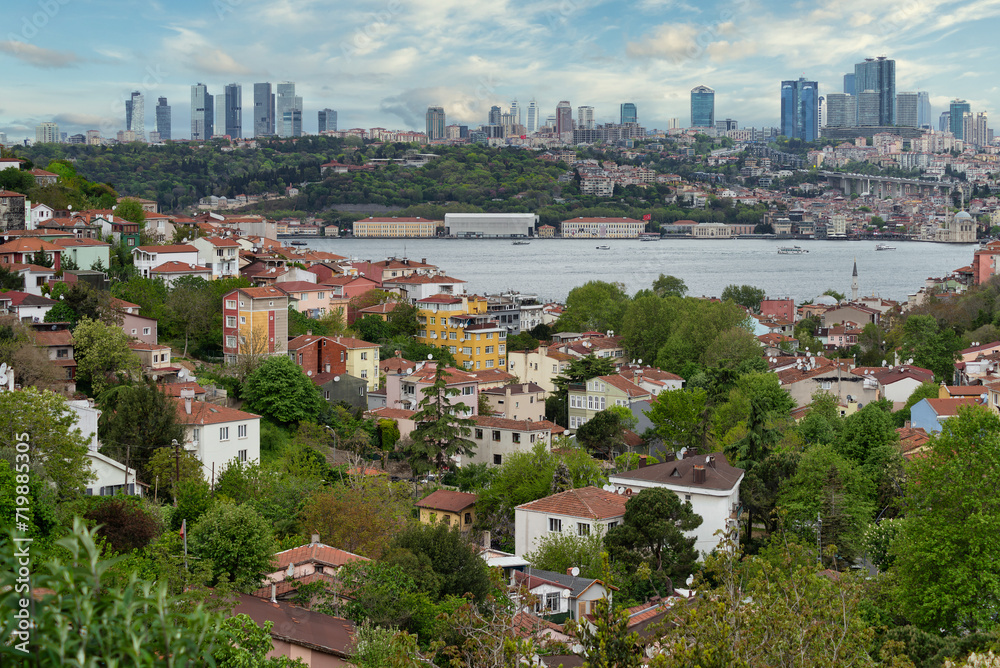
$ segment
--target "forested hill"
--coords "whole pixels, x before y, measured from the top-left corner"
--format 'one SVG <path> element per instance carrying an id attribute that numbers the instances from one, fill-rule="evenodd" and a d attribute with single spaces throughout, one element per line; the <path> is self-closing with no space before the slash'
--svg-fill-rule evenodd
<path id="1" fill-rule="evenodd" d="M 489 148 L 481 146 L 432 147 L 440 157 L 419 168 L 398 166 L 322 175 L 320 166 L 331 161 L 360 166 L 374 159 L 400 157 L 418 147 L 407 144 L 363 144 L 355 138 L 304 137 L 296 141 L 264 142 L 259 149 L 233 148 L 223 139 L 203 145 L 178 142 L 156 147 L 138 143 L 108 147 L 47 144 L 18 149 L 18 155 L 43 168 L 53 159 L 72 160 L 78 173 L 94 182 L 111 184 L 119 193 L 158 201 L 162 212 L 180 213 L 206 195 L 230 196 L 272 193 L 272 197 L 244 209 L 272 216 L 316 214 L 331 222 L 349 222 L 361 216 L 341 212 L 351 205 L 379 205 L 399 210 L 398 215 L 416 215 L 440 219 L 446 211 L 538 212 L 541 224 L 553 224 L 574 216 L 642 217 L 650 213 L 652 230 L 682 219 L 703 222 L 760 222 L 763 208 L 750 208 L 714 198 L 706 209 L 688 209 L 675 205 L 671 187 L 663 184 L 617 187 L 613 198 L 579 194 L 578 179 L 565 163 L 542 159 L 537 152 L 512 148 Z M 286 186 L 299 186 L 299 195 L 284 198 Z M 588 150 L 586 156 L 613 159 L 620 157 Z"/>

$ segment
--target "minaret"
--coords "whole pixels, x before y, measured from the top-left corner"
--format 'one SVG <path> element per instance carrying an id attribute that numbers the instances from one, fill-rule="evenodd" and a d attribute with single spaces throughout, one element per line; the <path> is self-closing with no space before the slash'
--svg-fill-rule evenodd
<path id="1" fill-rule="evenodd" d="M 853 268 L 852 279 L 852 301 L 857 301 L 858 297 L 859 288 L 858 283 L 858 273 L 856 261 L 856 257 L 855 259 Z"/>

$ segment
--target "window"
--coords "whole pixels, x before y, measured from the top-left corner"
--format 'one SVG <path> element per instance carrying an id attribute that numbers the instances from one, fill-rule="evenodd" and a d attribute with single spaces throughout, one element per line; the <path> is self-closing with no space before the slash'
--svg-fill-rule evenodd
<path id="1" fill-rule="evenodd" d="M 457 338 L 457 333 L 455 332 L 450 332 L 449 335 L 449 339 L 452 340 L 456 340 Z"/>
<path id="2" fill-rule="evenodd" d="M 246 317 L 244 316 L 240 316 L 239 320 L 240 324 L 246 324 Z"/>
<path id="3" fill-rule="evenodd" d="M 501 434 L 500 430 L 492 430 L 492 440 L 496 442 L 501 440 Z"/>
<path id="4" fill-rule="evenodd" d="M 56 351 L 57 358 L 63 359 L 68 357 L 68 349 L 62 348 L 61 348 Z"/>
<path id="5" fill-rule="evenodd" d="M 247 438 L 247 425 L 243 424 L 238 425 L 238 438 Z"/>
<path id="6" fill-rule="evenodd" d="M 226 346 L 229 348 L 235 348 L 237 345 L 237 340 L 235 336 L 226 336 Z"/>
<path id="7" fill-rule="evenodd" d="M 200 439 L 200 428 L 192 428 L 192 442 L 195 444 L 199 443 Z"/>
<path id="8" fill-rule="evenodd" d="M 556 593 L 547 593 L 545 597 L 545 609 L 554 611 L 558 611 L 559 609 L 560 594 Z"/>
<path id="9" fill-rule="evenodd" d="M 457 351 L 457 350 L 456 346 L 449 346 L 449 351 L 451 354 L 455 354 Z"/>
<path id="10" fill-rule="evenodd" d="M 691 496 L 692 495 L 688 494 L 686 495 L 685 496 L 685 501 L 689 501 L 691 500 Z"/>
<path id="11" fill-rule="evenodd" d="M 242 462 L 246 462 L 247 460 L 247 450 L 243 449 L 238 451 L 238 459 Z"/>
<path id="12" fill-rule="evenodd" d="M 609 529 L 616 527 L 619 524 L 618 521 L 610 521 L 612 522 L 608 522 L 607 527 Z"/>
<path id="13" fill-rule="evenodd" d="M 475 391 L 475 390 L 474 386 L 464 386 L 462 389 L 462 395 L 464 396 L 473 395 Z"/>
<path id="14" fill-rule="evenodd" d="M 485 351 L 486 354 L 492 354 L 494 351 L 494 347 L 492 346 L 486 346 Z"/>
<path id="15" fill-rule="evenodd" d="M 132 335 L 136 335 L 137 334 L 137 330 L 136 328 L 132 328 L 131 333 Z"/>
<path id="16" fill-rule="evenodd" d="M 361 372 L 360 377 L 364 379 L 367 379 L 368 375 L 367 374 L 368 369 L 362 369 Z"/>
<path id="17" fill-rule="evenodd" d="M 465 523 L 467 524 L 471 524 L 472 522 L 472 517 L 471 513 L 465 513 L 464 518 Z"/>
<path id="18" fill-rule="evenodd" d="M 552 372 L 555 373 L 557 372 L 557 367 L 554 363 L 552 366 Z M 537 370 L 537 365 L 536 368 Z"/>
<path id="19" fill-rule="evenodd" d="M 494 454 L 496 455 L 493 455 L 493 461 L 494 465 L 499 466 L 503 465 L 502 464 L 502 456 L 498 454 Z"/>
<path id="20" fill-rule="evenodd" d="M 832 385 L 831 381 L 822 381 L 821 384 L 821 389 L 826 390 L 830 390 L 832 386 Z"/>
<path id="21" fill-rule="evenodd" d="M 331 399 L 330 398 L 330 391 L 328 390 L 327 389 L 324 393 L 325 396 L 323 397 L 327 400 Z"/>
<path id="22" fill-rule="evenodd" d="M 475 437 L 478 441 L 483 439 L 483 429 L 479 428 L 475 428 Z"/>
<path id="23" fill-rule="evenodd" d="M 367 360 L 368 358 L 368 353 L 366 352 L 362 352 L 360 355 L 360 359 L 363 360 Z"/>
<path id="24" fill-rule="evenodd" d="M 143 335 L 150 335 L 150 331 L 151 331 L 149 327 L 145 327 L 144 329 L 143 327 Z"/>
<path id="25" fill-rule="evenodd" d="M 234 328 L 237 324 L 237 320 L 236 316 L 226 316 L 226 326 L 230 328 Z"/>
<path id="26" fill-rule="evenodd" d="M 490 359 L 491 360 L 486 360 L 485 365 L 486 368 L 493 368 L 494 366 L 494 360 Z"/>
<path id="27" fill-rule="evenodd" d="M 590 533 L 590 523 L 577 523 L 578 536 L 588 536 Z"/>
<path id="28" fill-rule="evenodd" d="M 220 427 L 220 434 L 219 438 L 224 441 L 229 439 L 229 427 Z"/>
<path id="29" fill-rule="evenodd" d="M 157 354 L 153 354 L 152 357 L 152 362 L 155 363 L 159 362 L 159 355 Z"/>
<path id="30" fill-rule="evenodd" d="M 521 442 L 520 436 L 522 436 L 520 434 L 515 432 L 512 435 L 513 442 L 516 444 Z"/>
<path id="31" fill-rule="evenodd" d="M 431 318 L 430 316 L 430 324 L 436 324 L 436 318 L 432 316 Z"/>
<path id="32" fill-rule="evenodd" d="M 549 518 L 549 532 L 554 533 L 562 533 L 562 523 L 561 519 Z"/>
<path id="33" fill-rule="evenodd" d="M 322 300 L 323 299 L 325 298 L 325 294 L 324 292 L 320 292 L 317 294 L 317 298 Z"/>
<path id="34" fill-rule="evenodd" d="M 226 300 L 226 308 L 233 309 L 237 308 L 236 307 L 236 300 Z"/>
<path id="35" fill-rule="evenodd" d="M 462 352 L 463 350 L 463 354 L 467 355 L 471 355 L 472 353 L 472 348 L 470 347 L 463 347 Z"/>

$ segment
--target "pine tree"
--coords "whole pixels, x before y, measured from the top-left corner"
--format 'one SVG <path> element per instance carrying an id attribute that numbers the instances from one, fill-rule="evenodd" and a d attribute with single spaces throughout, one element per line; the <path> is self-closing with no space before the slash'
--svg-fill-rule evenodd
<path id="1" fill-rule="evenodd" d="M 411 434 L 412 443 L 407 447 L 406 452 L 411 468 L 416 475 L 432 470 L 441 470 L 447 467 L 454 455 L 470 455 L 474 453 L 475 443 L 467 438 L 471 433 L 473 420 L 462 416 L 468 407 L 463 404 L 453 405 L 450 398 L 459 394 L 459 389 L 447 387 L 447 379 L 450 375 L 442 364 L 436 364 L 434 384 L 422 390 L 424 395 L 418 406 L 419 410 L 412 418 L 417 425 Z"/>

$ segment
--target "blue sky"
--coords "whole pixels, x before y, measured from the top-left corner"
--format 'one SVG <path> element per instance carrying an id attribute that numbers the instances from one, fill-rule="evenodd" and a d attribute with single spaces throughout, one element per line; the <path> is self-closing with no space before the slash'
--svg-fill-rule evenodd
<path id="1" fill-rule="evenodd" d="M 155 98 L 165 95 L 173 108 L 174 137 L 190 136 L 190 84 L 205 82 L 214 95 L 230 82 L 242 83 L 245 108 L 256 81 L 295 81 L 305 106 L 304 129 L 315 132 L 317 110 L 328 107 L 339 111 L 339 127 L 423 128 L 427 105 L 444 106 L 448 123 L 482 124 L 492 104 L 507 107 L 514 98 L 525 108 L 533 97 L 547 116 L 560 100 L 594 106 L 597 122 L 616 121 L 620 102 L 635 101 L 642 124 L 663 129 L 672 116 L 689 123 L 689 90 L 700 83 L 716 89 L 716 117 L 737 119 L 741 126 L 778 125 L 780 80 L 802 76 L 819 81 L 821 94 L 842 91 L 842 76 L 866 56 L 886 55 L 896 60 L 897 90 L 929 90 L 935 118 L 955 96 L 970 101 L 973 111 L 994 112 L 1000 100 L 995 74 L 1000 48 L 992 34 L 1000 14 L 1000 0 L 903 0 L 891 3 L 868 0 L 826 0 L 803 2 L 636 0 L 628 5 L 614 0 L 377 0 L 371 3 L 330 0 L 4 0 L 5 22 L 0 34 L 0 129 L 11 140 L 33 136 L 36 123 L 54 120 L 70 134 L 98 127 L 108 134 L 124 127 L 124 101 L 131 89 L 145 92 L 146 128 L 152 129 Z"/>

